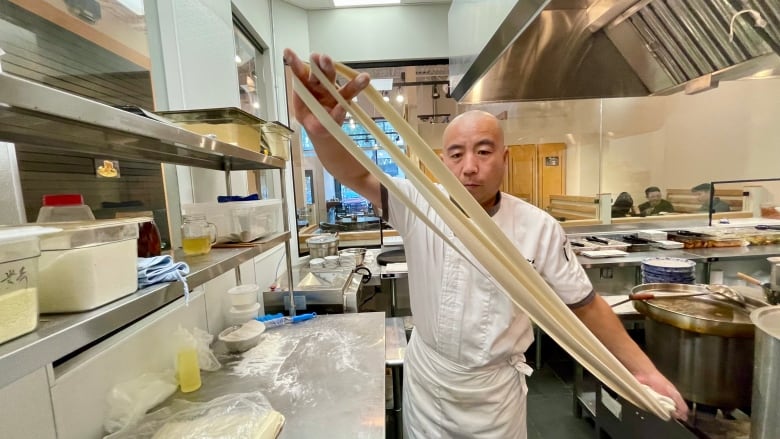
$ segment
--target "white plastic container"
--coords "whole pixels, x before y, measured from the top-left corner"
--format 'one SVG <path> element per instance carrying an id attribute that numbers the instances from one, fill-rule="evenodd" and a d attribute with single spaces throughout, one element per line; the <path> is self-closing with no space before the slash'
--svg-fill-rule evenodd
<path id="1" fill-rule="evenodd" d="M 282 231 L 282 206 L 281 199 L 270 199 L 266 200 L 228 202 L 224 203 L 204 203 L 186 204 L 181 207 L 184 215 L 197 214 L 204 214 L 208 222 L 215 224 L 217 231 L 217 243 L 234 242 L 249 242 Z"/>
<path id="2" fill-rule="evenodd" d="M 49 224 L 63 229 L 60 233 L 44 236 L 41 240 L 41 255 L 39 263 L 39 304 L 41 313 L 77 312 L 93 309 L 127 295 L 136 291 L 138 287 L 137 272 L 137 249 L 138 223 L 141 219 L 130 218 L 118 220 L 103 220 Z"/>
<path id="3" fill-rule="evenodd" d="M 56 231 L 57 229 L 38 227 L 10 227 L 0 229 L 0 344 L 35 330 L 38 322 L 38 265 L 40 252 L 39 241 L 39 235 Z"/>
<path id="4" fill-rule="evenodd" d="M 241 285 L 230 288 L 227 292 L 231 302 L 232 306 L 241 309 L 245 309 L 251 306 L 258 302 L 259 286 L 254 284 L 244 284 L 246 285 Z"/>
<path id="5" fill-rule="evenodd" d="M 228 310 L 227 317 L 227 324 L 232 326 L 235 325 L 242 325 L 245 323 L 258 317 L 260 309 L 260 304 L 256 302 L 255 304 L 246 308 L 240 308 L 232 307 Z"/>

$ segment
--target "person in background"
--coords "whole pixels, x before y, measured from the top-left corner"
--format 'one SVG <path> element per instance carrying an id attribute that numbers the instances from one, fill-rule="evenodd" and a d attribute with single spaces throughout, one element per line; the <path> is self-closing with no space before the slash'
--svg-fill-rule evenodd
<path id="1" fill-rule="evenodd" d="M 633 200 L 630 194 L 626 192 L 621 192 L 613 203 L 611 216 L 614 218 L 634 216 L 637 214 L 636 208 L 634 206 Z"/>
<path id="2" fill-rule="evenodd" d="M 692 193 L 696 196 L 697 201 L 702 204 L 698 210 L 700 212 L 730 212 L 730 206 L 718 197 L 714 197 L 712 206 L 709 206 L 710 196 L 712 188 L 711 183 L 703 183 L 696 186 L 691 189 Z"/>
<path id="3" fill-rule="evenodd" d="M 524 377 L 533 371 L 525 362 L 524 353 L 533 340 L 533 329 L 528 316 L 516 307 L 493 283 L 435 234 L 333 138 L 297 95 L 292 98 L 295 116 L 304 127 L 324 168 L 340 181 L 383 209 L 382 213 L 403 237 L 409 270 L 410 299 L 415 326 L 404 357 L 403 422 L 406 437 L 430 439 L 461 437 L 480 439 L 523 439 L 527 437 L 526 420 L 527 388 Z M 517 248 L 534 266 L 572 311 L 639 381 L 675 401 L 677 418 L 686 419 L 688 408 L 674 385 L 665 378 L 630 337 L 606 301 L 597 293 L 572 252 L 561 225 L 545 212 L 500 190 L 507 162 L 507 151 L 500 122 L 491 113 L 471 111 L 455 117 L 443 132 L 441 160 L 482 206 Z M 288 49 L 284 53 L 285 62 L 340 126 L 345 118 L 345 109 L 338 105 L 295 53 Z M 394 183 L 436 224 L 445 224 L 409 180 L 394 179 Z M 339 93 L 348 101 L 369 85 L 369 76 L 363 73 L 340 86 Z M 335 65 L 329 57 L 313 53 L 311 60 L 319 66 L 332 83 L 335 79 Z"/>
<path id="4" fill-rule="evenodd" d="M 645 189 L 647 201 L 638 206 L 639 214 L 641 216 L 648 216 L 674 212 L 674 207 L 670 202 L 662 198 L 661 190 L 657 187 L 651 186 Z"/>

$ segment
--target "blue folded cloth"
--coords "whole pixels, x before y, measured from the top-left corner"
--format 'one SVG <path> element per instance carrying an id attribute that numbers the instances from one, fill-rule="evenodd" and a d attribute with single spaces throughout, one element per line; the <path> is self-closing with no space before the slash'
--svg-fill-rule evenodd
<path id="1" fill-rule="evenodd" d="M 189 289 L 185 277 L 189 272 L 189 266 L 183 262 L 175 262 L 171 255 L 164 255 L 147 258 L 137 258 L 137 275 L 139 288 L 142 288 L 159 283 L 181 281 L 184 287 L 185 303 L 189 303 Z"/>
<path id="2" fill-rule="evenodd" d="M 261 199 L 257 193 L 246 196 L 218 196 L 218 203 L 232 202 L 239 201 L 256 201 Z"/>

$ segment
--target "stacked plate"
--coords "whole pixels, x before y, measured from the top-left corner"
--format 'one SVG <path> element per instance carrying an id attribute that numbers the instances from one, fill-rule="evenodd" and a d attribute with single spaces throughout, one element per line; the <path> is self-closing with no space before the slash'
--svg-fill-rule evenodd
<path id="1" fill-rule="evenodd" d="M 651 258 L 643 261 L 641 266 L 643 283 L 666 283 L 693 284 L 695 281 L 695 262 L 687 259 L 673 258 Z"/>

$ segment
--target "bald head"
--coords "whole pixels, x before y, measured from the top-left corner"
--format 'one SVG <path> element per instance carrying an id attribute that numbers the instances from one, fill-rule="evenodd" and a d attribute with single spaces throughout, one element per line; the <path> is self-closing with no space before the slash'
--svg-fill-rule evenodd
<path id="1" fill-rule="evenodd" d="M 453 119 L 444 131 L 441 157 L 444 163 L 481 205 L 487 209 L 491 208 L 495 203 L 497 193 L 502 183 L 506 165 L 507 150 L 504 144 L 503 132 L 497 119 L 491 114 L 481 111 L 469 111 Z"/>
<path id="2" fill-rule="evenodd" d="M 452 138 L 456 132 L 459 133 L 464 130 L 468 132 L 480 131 L 492 134 L 497 142 L 497 147 L 504 148 L 504 142 L 503 131 L 497 118 L 493 115 L 487 112 L 480 110 L 471 110 L 459 115 L 452 120 L 445 129 L 443 135 L 443 147 L 446 148 L 449 143 L 448 139 Z"/>

